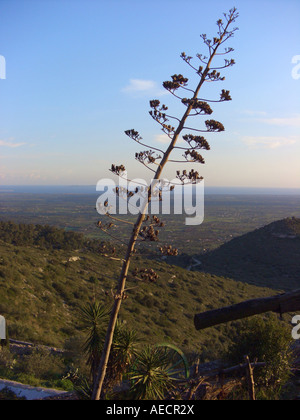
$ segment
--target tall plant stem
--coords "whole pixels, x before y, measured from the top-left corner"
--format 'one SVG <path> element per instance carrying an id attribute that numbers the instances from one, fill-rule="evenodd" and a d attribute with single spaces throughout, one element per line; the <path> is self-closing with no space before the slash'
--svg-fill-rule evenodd
<path id="1" fill-rule="evenodd" d="M 129 241 L 126 254 L 119 279 L 118 283 L 118 287 L 107 331 L 101 359 L 98 372 L 97 378 L 94 384 L 92 399 L 96 401 L 100 399 L 104 382 L 112 345 L 116 325 L 123 298 L 126 282 L 131 260 L 140 231 L 145 218 L 146 214 L 152 195 L 152 190 L 155 185 L 160 179 L 163 171 L 176 144 L 180 134 L 184 128 L 185 123 L 193 108 L 192 101 L 191 101 L 178 125 L 168 148 L 164 154 L 153 179 L 154 181 L 152 185 L 148 190 L 148 199 L 143 209 L 139 215 L 134 226 L 133 232 Z M 227 29 L 234 19 L 229 19 L 221 37 L 211 53 L 210 57 L 205 69 L 202 74 L 201 79 L 195 91 L 192 99 L 196 99 L 210 69 L 211 63 L 219 48 L 227 34 Z"/>

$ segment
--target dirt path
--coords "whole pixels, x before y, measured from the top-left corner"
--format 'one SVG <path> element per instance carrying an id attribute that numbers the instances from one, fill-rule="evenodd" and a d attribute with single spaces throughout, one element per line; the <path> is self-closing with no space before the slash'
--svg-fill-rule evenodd
<path id="1" fill-rule="evenodd" d="M 194 257 L 192 257 L 192 259 L 194 262 L 194 264 L 189 265 L 186 269 L 189 271 L 191 271 L 191 269 L 196 267 L 203 264 L 202 263 L 202 262 L 197 259 Z"/>
<path id="2" fill-rule="evenodd" d="M 38 400 L 43 399 L 49 397 L 56 397 L 61 396 L 67 394 L 67 392 L 63 391 L 45 388 L 38 387 L 34 387 L 27 385 L 22 384 L 17 382 L 5 380 L 0 379 L 0 391 L 6 388 L 10 390 L 18 397 L 24 397 L 28 400 Z"/>

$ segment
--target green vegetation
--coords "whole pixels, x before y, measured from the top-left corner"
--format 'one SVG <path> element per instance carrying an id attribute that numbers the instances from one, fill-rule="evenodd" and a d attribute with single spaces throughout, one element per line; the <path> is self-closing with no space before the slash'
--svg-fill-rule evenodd
<path id="1" fill-rule="evenodd" d="M 258 398 L 263 399 L 279 399 L 283 387 L 291 377 L 292 357 L 291 347 L 292 341 L 290 328 L 287 327 L 283 322 L 279 320 L 274 316 L 268 318 L 256 317 L 251 320 L 240 322 L 240 333 L 233 338 L 233 343 L 225 357 L 232 362 L 238 364 L 242 361 L 244 356 L 248 355 L 251 361 L 265 362 L 266 366 L 262 368 L 258 368 L 254 370 L 256 388 Z"/>
<path id="2" fill-rule="evenodd" d="M 11 338 L 54 346 L 64 346 L 65 341 L 74 336 L 81 336 L 79 307 L 95 298 L 100 302 L 111 306 L 112 300 L 111 290 L 115 288 L 115 280 L 119 271 L 120 261 L 113 260 L 98 252 L 80 250 L 70 251 L 62 249 L 46 249 L 35 247 L 6 244 L 0 238 L 0 313 L 6 317 Z M 136 330 L 145 343 L 172 342 L 188 353 L 200 353 L 202 360 L 217 358 L 219 354 L 228 344 L 228 330 L 231 326 L 217 327 L 200 333 L 195 330 L 193 323 L 193 317 L 195 313 L 239 302 L 249 298 L 271 295 L 275 292 L 268 289 L 251 286 L 218 276 L 197 272 L 190 272 L 176 266 L 171 266 L 163 261 L 151 261 L 151 265 L 159 277 L 156 282 L 150 283 L 136 279 L 130 274 L 128 280 L 128 298 L 122 308 L 121 319 Z M 139 256 L 131 269 L 147 267 L 150 261 Z M 80 258 L 74 262 L 73 257 Z M 146 324 L 140 321 L 146 319 Z"/>
<path id="3" fill-rule="evenodd" d="M 97 369 L 99 365 L 101 356 L 100 351 L 103 344 L 103 332 L 107 324 L 109 312 L 104 306 L 97 302 L 93 302 L 86 305 L 81 308 L 81 317 L 82 325 L 81 329 L 86 332 L 85 333 L 87 337 L 86 338 L 83 349 L 87 357 L 87 363 L 90 367 L 90 376 L 95 382 Z"/>
<path id="4" fill-rule="evenodd" d="M 174 346 L 162 345 L 156 346 L 144 345 L 139 338 L 137 333 L 126 324 L 117 320 L 115 332 L 107 368 L 107 374 L 102 392 L 102 398 L 143 399 L 163 399 L 173 388 L 179 376 L 187 378 L 189 368 L 187 363 L 182 366 L 183 353 Z M 106 307 L 95 301 L 82 307 L 81 312 L 82 327 L 85 332 L 85 339 L 83 349 L 90 370 L 88 376 L 80 375 L 74 378 L 74 386 L 83 399 L 90 399 L 95 382 L 97 378 L 96 374 L 105 340 L 105 330 L 109 313 Z M 122 392 L 115 393 L 115 388 L 123 385 Z M 124 379 L 131 385 L 124 385 Z"/>
<path id="5" fill-rule="evenodd" d="M 69 391 L 73 389 L 72 383 L 68 380 L 63 378 L 66 371 L 67 360 L 60 356 L 50 354 L 50 352 L 46 350 L 36 349 L 31 353 L 20 356 L 10 352 L 8 349 L 0 350 L 0 377 L 25 384 L 37 387 L 46 387 L 60 389 Z"/>
<path id="6" fill-rule="evenodd" d="M 47 225 L 45 226 L 29 224 L 18 224 L 11 222 L 6 222 L 0 221 L 0 237 L 3 242 L 14 245 L 37 247 L 50 250 L 50 249 L 57 250 L 63 249 L 67 251 L 79 249 L 91 250 L 96 252 L 103 249 L 104 243 L 94 240 L 90 240 L 84 237 L 84 235 L 79 233 L 70 232 Z"/>
<path id="7" fill-rule="evenodd" d="M 155 400 L 159 399 L 163 400 L 168 392 L 170 392 L 175 386 L 175 379 L 172 375 L 169 365 L 169 360 L 168 356 L 161 348 L 157 347 L 146 346 L 137 356 L 137 359 L 133 369 L 130 373 L 131 385 L 131 393 L 135 400 Z"/>
<path id="8" fill-rule="evenodd" d="M 63 230 L 52 227 L 18 225 L 10 222 L 2 223 L 0 233 L 0 314 L 6 316 L 10 338 L 65 348 L 68 353 L 62 358 L 43 352 L 36 352 L 20 358 L 10 353 L 4 348 L 0 353 L 0 377 L 36 386 L 45 386 L 68 390 L 73 390 L 72 377 L 79 374 L 88 379 L 89 373 L 86 364 L 87 357 L 82 351 L 85 341 L 82 329 L 82 313 L 79 308 L 84 305 L 92 307 L 92 303 L 96 300 L 109 307 L 113 301 L 112 295 L 121 262 L 117 260 L 122 251 L 117 246 L 113 255 L 113 246 L 88 239 L 80 234 L 67 235 Z M 124 332 L 135 329 L 144 347 L 163 342 L 173 343 L 183 349 L 192 364 L 197 359 L 203 362 L 217 359 L 229 349 L 233 360 L 241 363 L 246 352 L 252 360 L 268 361 L 266 369 L 255 372 L 258 397 L 262 399 L 279 398 L 289 365 L 288 352 L 283 351 L 290 340 L 290 329 L 286 332 L 283 323 L 258 321 L 243 324 L 235 323 L 227 324 L 199 332 L 195 331 L 193 317 L 195 313 L 236 303 L 251 298 L 274 295 L 276 291 L 223 277 L 221 273 L 246 281 L 253 281 L 253 276 L 246 278 L 228 270 L 221 270 L 223 257 L 227 265 L 230 260 L 223 251 L 231 243 L 222 246 L 216 253 L 215 263 L 208 271 L 188 271 L 178 266 L 174 257 L 165 261 L 146 255 L 137 257 L 128 278 L 128 298 L 122 308 L 121 317 Z M 291 218 L 270 225 L 232 241 L 235 250 L 241 253 L 245 250 L 261 259 L 256 265 L 255 281 L 262 285 L 267 277 L 262 276 L 264 260 L 260 246 L 262 244 L 267 262 L 272 252 L 276 252 L 275 267 L 282 266 L 286 273 L 292 273 L 298 263 L 297 257 L 299 250 L 299 219 Z M 159 276 L 155 282 L 142 281 L 133 276 L 134 271 L 148 266 L 151 257 L 151 266 Z M 278 272 L 276 285 L 281 289 L 288 287 Z M 140 398 L 147 391 L 136 387 L 132 398 Z M 123 356 L 130 341 L 123 340 Z M 0 398 L 9 399 L 14 397 L 3 392 Z M 144 370 L 142 361 L 137 381 Z M 90 383 L 86 382 L 86 392 L 90 392 Z M 241 270 L 243 259 L 235 266 Z M 200 256 L 207 270 L 205 256 Z M 118 377 L 119 368 L 115 364 L 114 369 Z M 148 347 L 149 356 L 155 347 Z M 102 337 L 105 327 L 99 329 Z M 233 398 L 243 398 L 241 394 Z M 245 276 L 248 271 L 243 267 Z"/>

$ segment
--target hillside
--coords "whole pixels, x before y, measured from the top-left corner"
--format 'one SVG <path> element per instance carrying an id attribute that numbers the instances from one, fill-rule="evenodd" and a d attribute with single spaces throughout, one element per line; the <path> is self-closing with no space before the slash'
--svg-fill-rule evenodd
<path id="1" fill-rule="evenodd" d="M 96 252 L 100 251 L 106 243 L 91 239 L 86 238 L 82 233 L 68 232 L 63 229 L 59 229 L 55 227 L 47 225 L 36 225 L 32 224 L 16 223 L 9 221 L 0 221 L 0 239 L 7 244 L 22 246 L 34 246 L 45 249 L 52 249 L 57 250 L 62 249 L 66 250 L 83 249 Z"/>
<path id="2" fill-rule="evenodd" d="M 112 303 L 111 291 L 115 288 L 121 263 L 98 251 L 86 249 L 69 250 L 69 242 L 64 250 L 63 243 L 58 248 L 56 239 L 45 247 L 36 245 L 18 245 L 18 240 L 14 237 L 14 244 L 5 242 L 11 239 L 3 234 L 0 238 L 0 311 L 7 319 L 11 338 L 47 344 L 54 346 L 63 346 L 65 341 L 74 336 L 80 334 L 79 307 L 94 297 L 99 300 L 108 304 Z M 170 341 L 180 346 L 186 351 L 203 353 L 203 357 L 213 358 L 218 356 L 218 352 L 227 346 L 229 326 L 215 328 L 199 333 L 194 329 L 193 318 L 195 313 L 239 302 L 246 299 L 262 296 L 273 295 L 275 291 L 243 284 L 223 277 L 199 272 L 190 272 L 173 265 L 169 265 L 162 261 L 150 261 L 138 256 L 133 263 L 131 273 L 128 278 L 128 298 L 122 306 L 121 318 L 137 330 L 144 341 L 153 343 L 164 341 Z M 134 268 L 143 268 L 151 266 L 160 277 L 153 283 L 142 282 L 131 275 Z M 54 229 L 51 234 L 56 238 L 64 234 Z M 9 230 L 16 231 L 18 227 L 10 226 Z M 6 226 L 0 232 L 7 232 Z"/>
<path id="3" fill-rule="evenodd" d="M 288 291 L 300 288 L 300 218 L 288 218 L 286 219 L 274 222 L 264 227 L 236 238 L 218 248 L 218 249 L 201 256 L 201 269 L 206 272 L 212 273 L 216 275 L 226 275 L 233 279 L 251 284 L 278 289 L 282 289 Z"/>

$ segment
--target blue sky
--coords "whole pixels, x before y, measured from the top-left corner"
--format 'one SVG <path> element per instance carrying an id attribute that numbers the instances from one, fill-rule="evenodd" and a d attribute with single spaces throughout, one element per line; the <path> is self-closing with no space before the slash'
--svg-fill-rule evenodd
<path id="1" fill-rule="evenodd" d="M 206 186 L 225 186 L 300 188 L 300 69 L 295 68 L 300 59 L 300 0 L 210 0 L 151 0 L 0 0 L 0 55 L 6 60 L 6 79 L 0 79 L 0 185 L 95 185 L 99 179 L 110 176 L 110 163 L 123 164 L 128 168 L 130 178 L 149 178 L 149 173 L 133 159 L 135 152 L 143 150 L 125 136 L 124 130 L 133 128 L 139 131 L 146 142 L 160 148 L 166 148 L 160 127 L 148 115 L 150 99 L 157 99 L 169 106 L 169 112 L 178 117 L 185 109 L 161 88 L 161 83 L 175 73 L 181 73 L 190 79 L 190 88 L 196 85 L 197 77 L 180 58 L 180 53 L 184 51 L 189 55 L 206 52 L 199 35 L 203 33 L 214 36 L 217 28 L 216 21 L 234 5 L 241 15 L 235 25 L 240 28 L 228 45 L 236 49 L 231 55 L 237 64 L 225 71 L 226 81 L 207 85 L 202 95 L 208 99 L 217 99 L 221 89 L 230 90 L 233 101 L 215 105 L 213 118 L 222 122 L 227 130 L 223 133 L 209 134 L 207 138 L 211 145 L 211 151 L 205 153 L 206 165 L 193 165 L 205 178 Z M 184 168 L 170 164 L 163 175 L 172 180 L 176 170 Z M 204 120 L 200 117 L 191 121 L 195 127 L 201 128 Z"/>

